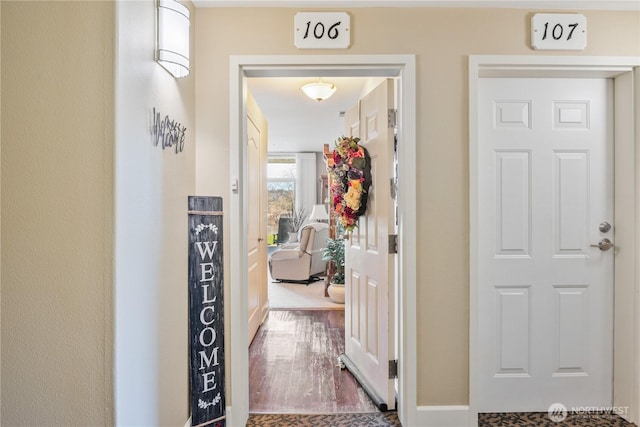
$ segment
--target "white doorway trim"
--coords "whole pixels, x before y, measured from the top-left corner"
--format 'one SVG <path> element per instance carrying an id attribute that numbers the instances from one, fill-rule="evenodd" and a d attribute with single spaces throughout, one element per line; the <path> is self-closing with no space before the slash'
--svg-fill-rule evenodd
<path id="1" fill-rule="evenodd" d="M 483 391 L 478 389 L 478 318 L 479 314 L 478 303 L 478 234 L 479 191 L 478 186 L 478 80 L 483 77 L 597 77 L 614 79 L 615 114 L 614 124 L 615 154 L 615 222 L 618 229 L 624 228 L 624 233 L 616 233 L 616 245 L 623 250 L 616 250 L 614 294 L 614 387 L 613 406 L 628 408 L 625 418 L 638 424 L 640 405 L 640 285 L 640 148 L 640 129 L 635 128 L 640 106 L 640 96 L 638 88 L 640 81 L 640 60 L 636 57 L 507 56 L 481 56 L 471 55 L 469 59 L 469 163 L 470 207 L 470 305 L 469 426 L 477 426 L 477 397 Z"/>
<path id="2" fill-rule="evenodd" d="M 227 412 L 229 425 L 244 425 L 248 417 L 248 331 L 246 215 L 247 209 L 246 194 L 242 190 L 246 177 L 246 154 L 243 143 L 246 139 L 246 77 L 273 76 L 307 76 L 316 77 L 321 69 L 323 76 L 377 76 L 400 77 L 399 94 L 399 185 L 398 194 L 399 252 L 398 298 L 396 308 L 399 369 L 398 374 L 398 413 L 403 425 L 415 425 L 417 392 L 416 333 L 416 185 L 415 181 L 416 165 L 416 71 L 414 55 L 276 55 L 272 56 L 229 56 L 230 142 L 230 183 L 237 186 L 237 190 L 231 190 L 229 199 L 230 229 L 230 272 L 227 276 L 230 286 L 230 336 L 228 340 L 231 358 L 230 379 L 231 406 Z"/>

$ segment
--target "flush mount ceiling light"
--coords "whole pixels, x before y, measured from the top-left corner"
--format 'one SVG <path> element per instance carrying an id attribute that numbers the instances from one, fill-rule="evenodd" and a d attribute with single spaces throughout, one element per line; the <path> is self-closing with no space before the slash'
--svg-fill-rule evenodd
<path id="1" fill-rule="evenodd" d="M 336 89 L 335 84 L 324 82 L 321 78 L 316 82 L 308 84 L 301 87 L 301 90 L 310 98 L 319 102 L 324 100 L 330 97 L 335 93 Z"/>
<path id="2" fill-rule="evenodd" d="M 156 61 L 176 78 L 184 77 L 189 75 L 189 58 L 190 42 L 189 38 L 190 16 L 190 12 L 188 8 L 175 0 L 158 0 L 157 5 L 157 40 Z"/>

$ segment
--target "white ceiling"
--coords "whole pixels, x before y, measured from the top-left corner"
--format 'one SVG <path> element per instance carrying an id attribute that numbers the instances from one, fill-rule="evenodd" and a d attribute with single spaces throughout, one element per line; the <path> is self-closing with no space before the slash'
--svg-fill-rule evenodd
<path id="1" fill-rule="evenodd" d="M 268 122 L 269 152 L 322 152 L 324 144 L 328 144 L 332 149 L 334 141 L 343 135 L 343 120 L 340 113 L 355 105 L 364 92 L 379 79 L 359 77 L 323 77 L 324 82 L 334 83 L 337 89 L 333 96 L 321 102 L 309 99 L 300 89 L 302 85 L 316 81 L 314 77 L 261 77 L 247 79 L 248 87 Z"/>
<path id="2" fill-rule="evenodd" d="M 571 9 L 622 10 L 640 10 L 640 2 L 636 0 L 192 0 L 196 7 L 287 7 L 342 8 L 365 7 L 467 7 L 520 8 L 533 8 L 554 10 Z"/>

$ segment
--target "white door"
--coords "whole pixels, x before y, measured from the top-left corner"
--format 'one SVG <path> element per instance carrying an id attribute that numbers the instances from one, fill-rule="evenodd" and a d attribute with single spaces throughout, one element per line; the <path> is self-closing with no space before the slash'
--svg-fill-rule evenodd
<path id="1" fill-rule="evenodd" d="M 266 258 L 266 192 L 262 190 L 266 182 L 267 123 L 251 94 L 247 96 L 247 174 L 248 210 L 247 215 L 248 225 L 248 302 L 249 324 L 249 344 L 252 341 L 260 325 L 264 320 L 268 310 Z"/>
<path id="2" fill-rule="evenodd" d="M 552 403 L 560 403 L 568 407 L 602 407 L 612 405 L 613 274 L 614 251 L 590 246 L 605 238 L 613 242 L 613 229 L 599 228 L 605 221 L 613 227 L 613 170 L 612 81 L 605 79 L 552 79 L 484 78 L 479 83 L 479 386 L 479 412 L 546 411 Z"/>
<path id="3" fill-rule="evenodd" d="M 388 127 L 388 111 L 393 105 L 393 81 L 388 79 L 359 101 L 359 113 L 357 106 L 345 114 L 345 134 L 362 138 L 360 144 L 366 148 L 371 158 L 372 185 L 370 189 L 366 214 L 359 218 L 359 227 L 354 230 L 346 243 L 345 270 L 346 285 L 345 304 L 345 353 L 380 399 L 382 404 L 391 409 L 395 408 L 394 380 L 389 379 L 389 361 L 394 359 L 393 291 L 394 287 L 393 256 L 389 254 L 388 235 L 395 232 L 395 220 L 390 189 L 390 180 L 393 176 L 394 144 L 393 128 Z"/>

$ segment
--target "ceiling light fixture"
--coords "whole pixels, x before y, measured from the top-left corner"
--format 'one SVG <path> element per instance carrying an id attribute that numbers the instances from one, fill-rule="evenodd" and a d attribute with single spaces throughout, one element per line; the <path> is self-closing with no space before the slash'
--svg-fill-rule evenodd
<path id="1" fill-rule="evenodd" d="M 189 37 L 190 33 L 189 29 L 190 25 L 190 12 L 188 8 L 174 0 L 158 0 L 157 7 L 157 40 L 156 61 L 176 78 L 184 77 L 189 75 L 189 58 L 190 42 Z"/>
<path id="2" fill-rule="evenodd" d="M 335 85 L 331 83 L 324 82 L 320 77 L 317 82 L 307 84 L 301 87 L 301 90 L 311 99 L 315 100 L 319 102 L 324 100 L 330 97 L 335 93 L 336 89 Z"/>

